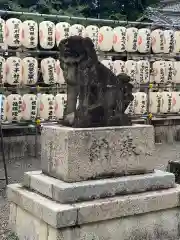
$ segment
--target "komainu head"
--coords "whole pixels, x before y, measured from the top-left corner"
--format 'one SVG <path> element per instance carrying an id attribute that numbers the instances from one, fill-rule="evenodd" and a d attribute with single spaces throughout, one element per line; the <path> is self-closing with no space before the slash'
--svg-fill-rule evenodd
<path id="1" fill-rule="evenodd" d="M 66 63 L 78 63 L 84 60 L 88 60 L 90 58 L 96 60 L 97 60 L 96 51 L 95 53 L 94 45 L 91 39 L 87 37 L 85 38 L 84 38 L 80 36 L 72 36 L 70 37 L 62 40 L 59 45 L 60 57 L 61 61 L 62 60 Z"/>

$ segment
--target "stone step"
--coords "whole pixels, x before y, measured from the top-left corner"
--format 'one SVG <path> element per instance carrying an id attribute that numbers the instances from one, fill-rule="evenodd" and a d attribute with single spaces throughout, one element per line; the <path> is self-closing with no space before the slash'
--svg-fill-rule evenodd
<path id="1" fill-rule="evenodd" d="M 175 179 L 174 174 L 157 170 L 153 173 L 121 177 L 108 179 L 96 180 L 92 180 L 74 183 L 67 183 L 63 181 L 48 176 L 42 173 L 41 171 L 27 172 L 24 175 L 24 180 L 23 184 L 24 186 L 33 190 L 58 202 L 63 203 L 71 203 L 96 199 L 116 196 L 117 195 L 124 195 L 133 193 L 137 193 L 161 189 L 165 189 L 173 187 L 175 183 Z"/>
<path id="2" fill-rule="evenodd" d="M 165 209 L 169 209 L 174 208 L 180 206 L 179 196 L 180 194 L 180 185 L 176 185 L 176 187 L 165 190 L 154 191 L 124 196 L 121 196 L 110 198 L 90 201 L 81 203 L 71 204 L 61 204 L 51 200 L 36 193 L 26 189 L 19 184 L 13 184 L 8 186 L 8 197 L 9 201 L 17 205 L 24 210 L 30 213 L 34 216 L 55 228 L 62 228 L 72 226 L 82 225 L 87 223 L 91 223 L 101 221 L 119 218 L 146 213 L 153 212 Z"/>
<path id="3" fill-rule="evenodd" d="M 11 201 L 38 218 L 42 220 L 52 226 L 56 228 L 60 228 L 68 226 L 73 226 L 76 224 L 77 216 L 77 210 L 74 206 L 67 204 L 69 205 L 63 204 L 59 204 L 54 201 L 48 199 L 38 194 L 23 188 L 21 184 L 10 184 L 12 185 L 8 185 L 7 191 L 8 195 L 8 200 Z"/>

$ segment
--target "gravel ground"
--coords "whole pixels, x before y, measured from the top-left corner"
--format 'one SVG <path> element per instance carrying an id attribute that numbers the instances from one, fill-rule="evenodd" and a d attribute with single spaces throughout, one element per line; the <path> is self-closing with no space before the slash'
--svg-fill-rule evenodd
<path id="1" fill-rule="evenodd" d="M 21 159 L 9 161 L 7 165 L 8 169 L 9 181 L 9 183 L 14 183 L 21 182 L 24 172 L 34 170 L 39 170 L 40 168 L 40 159 L 30 158 L 28 159 Z M 0 240 L 4 240 L 8 239 L 8 240 L 12 239 L 13 240 L 13 238 L 8 238 L 9 233 L 8 224 L 8 220 L 9 206 L 6 197 L 6 191 L 4 188 L 4 182 L 2 181 L 0 181 Z M 0 178 L 2 178 L 4 177 L 2 167 L 2 163 L 0 163 Z"/>
<path id="2" fill-rule="evenodd" d="M 21 159 L 9 161 L 7 165 L 8 167 L 9 182 L 14 183 L 21 182 L 23 175 L 24 172 L 34 170 L 39 170 L 40 168 L 40 159 L 30 158 L 28 159 Z M 159 144 L 156 145 L 156 152 L 155 156 L 157 159 L 157 168 L 162 170 L 166 169 L 168 161 L 173 160 L 180 160 L 180 143 L 179 143 L 171 145 Z M 4 240 L 8 239 L 10 240 L 10 238 L 8 238 L 9 232 L 10 234 L 8 227 L 8 214 L 9 208 L 8 203 L 6 197 L 6 191 L 5 191 L 3 182 L 1 180 L 0 185 L 0 240 Z M 3 176 L 3 172 L 2 163 L 0 163 L 0 178 L 4 177 Z"/>

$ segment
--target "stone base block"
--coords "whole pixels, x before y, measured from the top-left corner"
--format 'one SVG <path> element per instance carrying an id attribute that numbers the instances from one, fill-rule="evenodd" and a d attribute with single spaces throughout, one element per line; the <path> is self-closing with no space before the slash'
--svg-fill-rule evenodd
<path id="1" fill-rule="evenodd" d="M 116 197 L 97 200 L 85 202 L 70 204 L 64 204 L 58 203 L 40 195 L 34 192 L 29 191 L 18 184 L 8 185 L 8 197 L 9 201 L 16 204 L 21 208 L 30 213 L 34 216 L 45 222 L 55 228 L 61 228 L 73 226 L 77 226 L 90 223 L 114 219 L 129 216 L 142 214 L 161 210 L 168 209 L 180 206 L 179 196 L 180 194 L 180 185 L 166 190 L 162 190 L 149 192 Z"/>
<path id="2" fill-rule="evenodd" d="M 152 155 L 154 148 L 154 128 L 149 125 L 141 125 L 114 127 L 92 128 L 71 128 L 54 125 L 52 126 L 43 126 L 41 138 L 41 161 L 42 171 L 48 175 L 52 176 L 67 182 L 74 182 L 93 179 L 117 176 L 136 174 L 152 172 L 156 165 L 156 159 Z"/>
<path id="3" fill-rule="evenodd" d="M 12 232 L 16 234 L 17 235 L 19 240 L 31 239 L 34 240 L 47 240 L 48 232 L 48 227 L 49 225 L 26 211 L 17 205 L 13 203 L 10 204 L 10 209 L 9 226 Z"/>
<path id="4" fill-rule="evenodd" d="M 70 205 L 63 204 L 59 204 L 40 195 L 36 193 L 30 191 L 24 188 L 19 184 L 8 185 L 8 199 L 12 202 L 18 205 L 23 209 L 42 220 L 48 224 L 56 228 L 59 228 L 69 226 L 73 226 L 76 224 L 77 218 L 77 210 L 74 206 Z"/>
<path id="5" fill-rule="evenodd" d="M 153 173 L 130 176 L 108 179 L 96 180 L 92 180 L 74 183 L 67 183 L 62 181 L 45 175 L 40 171 L 28 172 L 24 174 L 24 181 L 23 185 L 28 188 L 35 191 L 56 201 L 62 203 L 71 203 L 96 199 L 111 197 L 118 195 L 124 195 L 134 193 L 138 193 L 152 190 L 165 189 L 169 188 L 174 187 L 175 181 L 174 174 L 157 170 Z"/>
<path id="6" fill-rule="evenodd" d="M 180 240 L 180 232 L 179 228 L 180 222 L 180 213 L 179 208 L 174 208 L 166 210 L 162 210 L 157 212 L 146 213 L 139 215 L 132 216 L 110 220 L 103 221 L 91 224 L 88 224 L 71 228 L 56 229 L 44 222 L 39 219 L 23 209 L 19 206 L 11 202 L 11 208 L 14 208 L 10 215 L 10 227 L 14 226 L 13 227 L 13 231 L 16 233 L 20 240 L 28 239 L 39 240 L 105 240 L 150 240 Z"/>

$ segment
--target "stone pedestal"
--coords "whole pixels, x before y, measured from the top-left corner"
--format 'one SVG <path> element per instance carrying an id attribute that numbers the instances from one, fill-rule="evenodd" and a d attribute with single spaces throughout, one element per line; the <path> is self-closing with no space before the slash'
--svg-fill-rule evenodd
<path id="1" fill-rule="evenodd" d="M 154 149 L 154 130 L 151 126 L 139 125 L 135 125 L 131 127 L 117 127 L 74 129 L 74 128 L 51 126 L 46 126 L 42 131 L 42 150 L 41 155 L 42 171 L 46 174 L 68 182 L 73 182 L 85 180 L 116 176 L 152 172 L 155 165 L 155 159 L 151 157 Z"/>
<path id="2" fill-rule="evenodd" d="M 175 179 L 173 174 L 155 170 L 155 161 L 153 157 L 154 141 L 154 132 L 152 126 L 140 125 L 129 127 L 101 128 L 93 129 L 78 129 L 50 126 L 45 126 L 42 133 L 42 171 L 28 172 L 24 174 L 24 180 L 22 184 L 14 184 L 8 186 L 8 196 L 10 203 L 10 218 L 9 220 L 12 231 L 16 233 L 20 240 L 28 239 L 39 240 L 144 240 L 156 240 L 160 239 L 167 240 L 178 240 L 180 236 L 179 228 L 180 222 L 179 200 L 180 186 L 175 184 Z"/>

